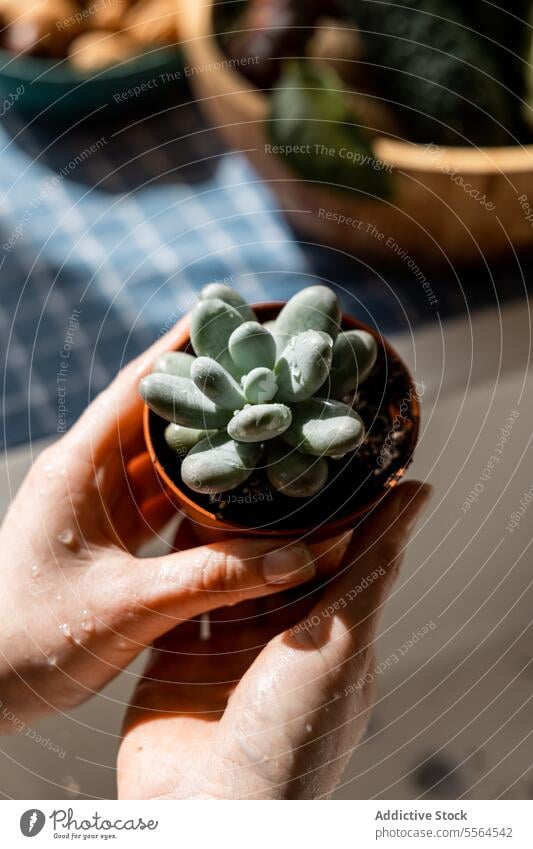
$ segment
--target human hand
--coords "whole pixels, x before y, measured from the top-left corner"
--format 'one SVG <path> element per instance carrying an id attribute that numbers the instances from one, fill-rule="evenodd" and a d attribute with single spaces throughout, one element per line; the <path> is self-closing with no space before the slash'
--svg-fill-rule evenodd
<path id="1" fill-rule="evenodd" d="M 415 520 L 428 499 L 430 488 L 411 481 L 394 490 L 355 532 L 338 573 L 323 590 L 301 589 L 257 602 L 250 602 L 212 614 L 210 640 L 200 638 L 198 623 L 188 622 L 158 640 L 127 714 L 117 770 L 119 798 L 194 798 L 269 799 L 318 798 L 332 793 L 366 724 L 371 706 L 375 635 L 378 617 L 390 593 Z"/>
<path id="2" fill-rule="evenodd" d="M 161 352 L 171 349 L 184 327 L 181 321 L 167 336 L 123 370 L 113 383 L 94 401 L 70 432 L 40 454 L 13 502 L 0 531 L 0 550 L 2 554 L 2 591 L 0 598 L 0 685 L 3 706 L 25 718 L 53 710 L 67 709 L 86 700 L 127 666 L 140 651 L 178 623 L 223 605 L 279 591 L 281 587 L 298 584 L 314 576 L 316 564 L 305 545 L 286 546 L 271 540 L 235 540 L 153 558 L 136 558 L 140 545 L 160 530 L 175 510 L 157 478 L 148 455 L 143 456 L 142 403 L 137 390 L 138 382 Z M 11 726 L 0 718 L 0 731 L 9 731 Z"/>

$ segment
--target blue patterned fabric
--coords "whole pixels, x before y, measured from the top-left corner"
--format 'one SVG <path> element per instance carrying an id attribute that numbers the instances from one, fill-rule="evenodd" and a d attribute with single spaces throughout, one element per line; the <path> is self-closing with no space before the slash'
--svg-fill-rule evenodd
<path id="1" fill-rule="evenodd" d="M 278 210 L 276 200 L 241 155 L 226 153 L 213 131 L 206 127 L 192 104 L 183 103 L 157 117 L 135 120 L 126 128 L 108 122 L 82 124 L 64 133 L 54 127 L 26 124 L 11 111 L 0 127 L 0 329 L 3 381 L 3 441 L 8 447 L 60 431 L 74 421 L 88 401 L 109 382 L 120 366 L 147 347 L 194 303 L 196 293 L 207 281 L 224 280 L 237 287 L 248 300 L 285 299 L 302 286 L 318 278 L 338 287 L 347 308 L 387 333 L 405 331 L 425 321 L 434 321 L 523 293 L 526 283 L 516 271 L 499 276 L 497 287 L 486 269 L 473 275 L 430 281 L 439 298 L 437 308 L 428 308 L 427 297 L 410 273 L 380 276 L 352 259 L 339 260 L 339 254 L 299 243 Z"/>

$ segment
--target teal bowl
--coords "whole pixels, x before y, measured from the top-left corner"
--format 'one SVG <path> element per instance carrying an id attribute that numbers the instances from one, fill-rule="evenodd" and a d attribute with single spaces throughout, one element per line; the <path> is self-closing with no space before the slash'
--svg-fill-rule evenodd
<path id="1" fill-rule="evenodd" d="M 69 64 L 68 59 L 49 59 L 27 56 L 17 56 L 0 48 L 0 118 L 6 115 L 12 108 L 29 118 L 72 119 L 96 113 L 108 106 L 122 111 L 129 108 L 136 109 L 140 103 L 149 99 L 158 103 L 173 97 L 177 86 L 183 87 L 183 61 L 181 51 L 175 47 L 163 47 L 140 54 L 114 66 L 89 74 L 77 73 Z"/>

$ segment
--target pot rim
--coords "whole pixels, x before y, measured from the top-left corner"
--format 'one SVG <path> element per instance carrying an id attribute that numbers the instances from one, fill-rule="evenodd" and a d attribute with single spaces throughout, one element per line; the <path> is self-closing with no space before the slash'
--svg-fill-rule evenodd
<path id="1" fill-rule="evenodd" d="M 304 538 L 308 536 L 325 539 L 333 537 L 354 526 L 357 522 L 380 502 L 400 481 L 411 463 L 418 440 L 420 427 L 420 406 L 416 389 L 411 373 L 399 355 L 386 339 L 364 323 L 347 313 L 342 313 L 341 326 L 347 324 L 349 328 L 365 330 L 373 335 L 383 347 L 388 357 L 400 363 L 405 371 L 410 385 L 413 423 L 409 454 L 403 465 L 389 477 L 382 491 L 346 514 L 324 523 L 315 528 L 308 526 L 287 529 L 265 528 L 255 528 L 218 518 L 216 514 L 204 508 L 186 494 L 166 472 L 157 455 L 151 435 L 151 409 L 144 403 L 143 416 L 143 427 L 146 446 L 158 475 L 170 492 L 174 501 L 186 515 L 195 515 L 204 520 L 205 526 L 225 532 L 230 531 L 240 535 L 265 537 L 271 535 Z M 250 305 L 259 315 L 262 311 L 279 312 L 286 302 L 282 301 L 266 301 Z M 172 350 L 184 350 L 190 342 L 189 330 L 185 328 L 181 342 Z"/>

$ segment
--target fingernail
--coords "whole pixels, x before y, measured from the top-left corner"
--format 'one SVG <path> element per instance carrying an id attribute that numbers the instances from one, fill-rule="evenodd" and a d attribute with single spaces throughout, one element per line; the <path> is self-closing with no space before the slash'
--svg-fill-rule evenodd
<path id="1" fill-rule="evenodd" d="M 263 561 L 263 572 L 266 583 L 275 584 L 294 584 L 308 580 L 314 576 L 316 572 L 315 562 L 309 549 L 301 543 L 295 543 L 265 554 Z"/>

